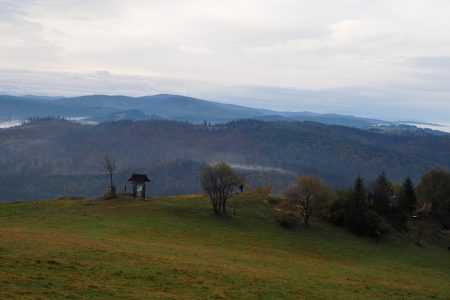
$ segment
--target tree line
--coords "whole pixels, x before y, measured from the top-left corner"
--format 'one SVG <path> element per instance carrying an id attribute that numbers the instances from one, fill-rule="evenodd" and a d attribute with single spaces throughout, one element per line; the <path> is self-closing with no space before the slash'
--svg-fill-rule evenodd
<path id="1" fill-rule="evenodd" d="M 414 218 L 434 218 L 441 222 L 445 227 L 450 227 L 450 173 L 441 169 L 434 169 L 423 176 L 416 188 L 410 177 L 406 177 L 403 182 L 399 185 L 389 180 L 385 172 L 379 175 L 375 181 L 367 184 L 362 176 L 357 177 L 352 188 L 333 190 L 328 184 L 318 177 L 314 176 L 300 176 L 296 184 L 285 191 L 283 197 L 276 199 L 275 218 L 282 226 L 293 226 L 300 220 L 305 224 L 309 224 L 312 217 L 317 217 L 347 229 L 356 234 L 374 236 L 378 239 L 380 235 L 389 232 L 391 227 L 399 231 L 408 231 L 408 220 Z M 209 195 L 214 213 L 219 215 L 226 213 L 227 199 L 231 197 L 238 186 L 245 184 L 245 178 L 225 163 L 204 166 L 200 178 L 203 189 Z"/>

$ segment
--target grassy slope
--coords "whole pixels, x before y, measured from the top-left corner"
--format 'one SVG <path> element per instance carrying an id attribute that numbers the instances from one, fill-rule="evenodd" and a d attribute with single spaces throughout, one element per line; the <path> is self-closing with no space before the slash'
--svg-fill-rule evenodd
<path id="1" fill-rule="evenodd" d="M 0 298 L 61 298 L 65 297 L 108 298 L 265 298 L 269 299 L 292 298 L 324 299 L 329 298 L 359 298 L 363 299 L 396 298 L 420 299 L 427 298 L 450 299 L 450 255 L 447 250 L 427 246 L 422 248 L 396 241 L 385 241 L 377 245 L 371 240 L 360 238 L 332 226 L 317 222 L 308 228 L 301 226 L 294 230 L 287 230 L 277 227 L 268 212 L 268 208 L 261 200 L 243 197 L 239 201 L 237 216 L 219 218 L 212 215 L 206 198 L 194 196 L 160 198 L 149 201 L 96 201 L 62 200 L 0 205 Z"/>

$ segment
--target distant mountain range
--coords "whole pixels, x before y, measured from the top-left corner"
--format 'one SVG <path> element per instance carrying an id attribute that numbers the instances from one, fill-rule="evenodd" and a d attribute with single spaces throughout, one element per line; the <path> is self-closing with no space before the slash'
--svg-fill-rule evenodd
<path id="1" fill-rule="evenodd" d="M 36 117 L 58 116 L 68 118 L 83 118 L 88 121 L 98 122 L 113 121 L 124 119 L 138 120 L 161 119 L 200 123 L 205 121 L 213 123 L 223 123 L 239 119 L 254 119 L 272 121 L 313 121 L 328 124 L 343 125 L 352 127 L 363 128 L 380 125 L 392 125 L 396 123 L 380 120 L 333 114 L 320 114 L 308 112 L 282 112 L 221 103 L 197 99 L 189 97 L 165 94 L 160 95 L 139 97 L 96 95 L 68 98 L 56 98 L 32 96 L 0 96 L 0 119 L 20 119 Z"/>
<path id="2" fill-rule="evenodd" d="M 402 122 L 392 122 L 383 120 L 335 114 L 321 114 L 309 112 L 285 112 L 254 108 L 203 100 L 184 96 L 165 94 L 139 97 L 96 95 L 66 98 L 62 97 L 28 96 L 0 96 L 0 120 L 22 120 L 35 117 L 53 117 L 57 116 L 90 124 L 122 120 L 126 119 L 135 121 L 150 120 L 164 120 L 185 121 L 193 123 L 224 123 L 235 120 L 244 119 L 251 119 L 267 121 L 310 121 L 324 124 L 348 126 L 362 129 L 395 130 L 400 126 L 402 130 L 417 130 L 414 123 L 407 125 Z"/>

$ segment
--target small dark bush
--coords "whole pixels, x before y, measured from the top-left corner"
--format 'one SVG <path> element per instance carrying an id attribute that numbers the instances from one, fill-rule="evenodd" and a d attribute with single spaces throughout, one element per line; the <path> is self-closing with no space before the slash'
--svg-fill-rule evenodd
<path id="1" fill-rule="evenodd" d="M 274 213 L 276 221 L 282 226 L 285 227 L 290 228 L 296 225 L 297 222 L 299 218 L 298 214 L 291 210 L 286 208 L 277 208 Z"/>
<path id="2" fill-rule="evenodd" d="M 272 205 L 277 205 L 281 204 L 282 200 L 281 198 L 274 196 L 269 195 L 269 196 L 266 197 L 267 204 L 268 203 Z"/>
<path id="3" fill-rule="evenodd" d="M 396 230 L 401 231 L 407 231 L 407 222 L 408 218 L 407 214 L 398 207 L 391 207 L 390 206 L 388 215 L 386 216 L 387 220 Z"/>
<path id="4" fill-rule="evenodd" d="M 333 224 L 337 226 L 344 226 L 345 220 L 345 213 L 344 209 L 340 208 L 339 209 L 331 211 L 330 212 L 328 217 L 327 220 Z"/>
<path id="5" fill-rule="evenodd" d="M 449 230 L 450 228 L 450 218 L 440 216 L 439 215 L 438 220 L 443 227 L 445 229 Z"/>
<path id="6" fill-rule="evenodd" d="M 345 211 L 344 224 L 349 230 L 357 234 L 364 235 L 372 235 L 380 228 L 378 228 L 381 222 L 381 217 L 373 210 L 363 203 L 351 202 Z"/>

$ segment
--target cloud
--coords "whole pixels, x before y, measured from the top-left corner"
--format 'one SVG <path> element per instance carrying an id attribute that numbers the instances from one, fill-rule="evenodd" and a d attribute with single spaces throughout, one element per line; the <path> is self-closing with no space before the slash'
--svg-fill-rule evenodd
<path id="1" fill-rule="evenodd" d="M 53 65 L 57 62 L 61 48 L 45 38 L 44 33 L 44 28 L 41 24 L 32 21 L 27 18 L 27 14 L 23 12 L 18 4 L 8 1 L 0 2 L 0 65 L 3 67 L 16 67 L 19 65 L 32 65 L 46 67 Z"/>
<path id="2" fill-rule="evenodd" d="M 406 95 L 411 99 L 423 99 L 447 107 L 450 86 L 445 83 L 449 75 L 447 58 L 450 51 L 450 41 L 448 37 L 450 2 L 446 0 L 403 0 L 393 1 L 325 0 L 321 1 L 303 0 L 254 0 L 240 1 L 180 0 L 130 1 L 108 0 L 2 0 L 0 4 L 0 68 L 11 72 L 2 71 L 5 91 L 35 88 L 42 93 L 76 93 L 83 91 L 106 91 L 106 77 L 110 91 L 124 90 L 133 95 L 162 89 L 169 91 L 200 94 L 198 86 L 206 89 L 209 96 L 210 86 L 237 87 L 227 94 L 220 89 L 215 89 L 217 96 L 226 95 L 225 99 L 238 99 L 230 95 L 239 90 L 249 94 L 249 103 L 289 108 L 303 107 L 305 98 L 287 97 L 284 91 L 322 91 L 352 89 L 364 90 L 369 94 L 390 92 L 392 104 L 403 108 Z M 324 101 L 322 110 L 339 109 L 338 101 L 342 101 L 341 107 L 351 108 L 356 98 L 350 101 L 342 100 Z M 94 81 L 82 81 L 93 76 L 99 70 L 107 70 L 111 75 L 98 77 L 95 86 Z M 45 92 L 44 87 L 52 85 L 43 79 L 54 80 L 54 76 L 48 74 L 66 74 Z M 260 92 L 263 85 L 271 88 L 271 104 Z M 156 78 L 165 84 L 145 85 L 142 78 Z M 33 70 L 34 84 L 30 74 L 13 70 Z M 180 88 L 166 82 L 183 82 Z M 76 80 L 72 74 L 83 74 Z M 410 94 L 411 87 L 418 94 Z M 365 98 L 372 104 L 376 100 Z M 242 89 L 243 86 L 259 88 Z"/>
<path id="3" fill-rule="evenodd" d="M 211 53 L 211 50 L 209 49 L 199 47 L 191 46 L 182 46 L 181 45 L 180 50 L 187 53 L 198 55 L 202 55 L 209 54 Z"/>
<path id="4" fill-rule="evenodd" d="M 263 52 L 270 53 L 271 51 L 278 52 L 290 52 L 309 53 L 314 54 L 328 52 L 340 53 L 345 52 L 362 53 L 362 49 L 367 46 L 379 43 L 392 37 L 394 35 L 386 28 L 380 27 L 377 23 L 356 19 L 351 19 L 330 24 L 322 33 L 312 37 L 301 37 L 293 39 L 289 39 L 282 41 L 278 41 L 270 45 L 256 46 L 242 48 L 244 52 Z"/>
<path id="5" fill-rule="evenodd" d="M 24 95 L 77 96 L 91 94 L 102 94 L 140 96 L 167 93 L 184 95 L 226 103 L 284 111 L 309 111 L 321 113 L 335 113 L 385 119 L 394 121 L 401 119 L 450 123 L 448 111 L 450 111 L 449 92 L 435 89 L 425 90 L 417 86 L 403 86 L 395 82 L 389 87 L 378 88 L 364 87 L 352 87 L 321 90 L 305 90 L 285 87 L 246 85 L 229 85 L 205 81 L 179 79 L 149 76 L 119 74 L 102 70 L 86 73 L 56 72 L 4 69 L 0 69 L 0 94 Z"/>
<path id="6" fill-rule="evenodd" d="M 410 59 L 410 63 L 414 66 L 416 66 L 420 68 L 433 69 L 450 69 L 450 56 L 424 56 L 420 57 L 414 57 Z"/>

